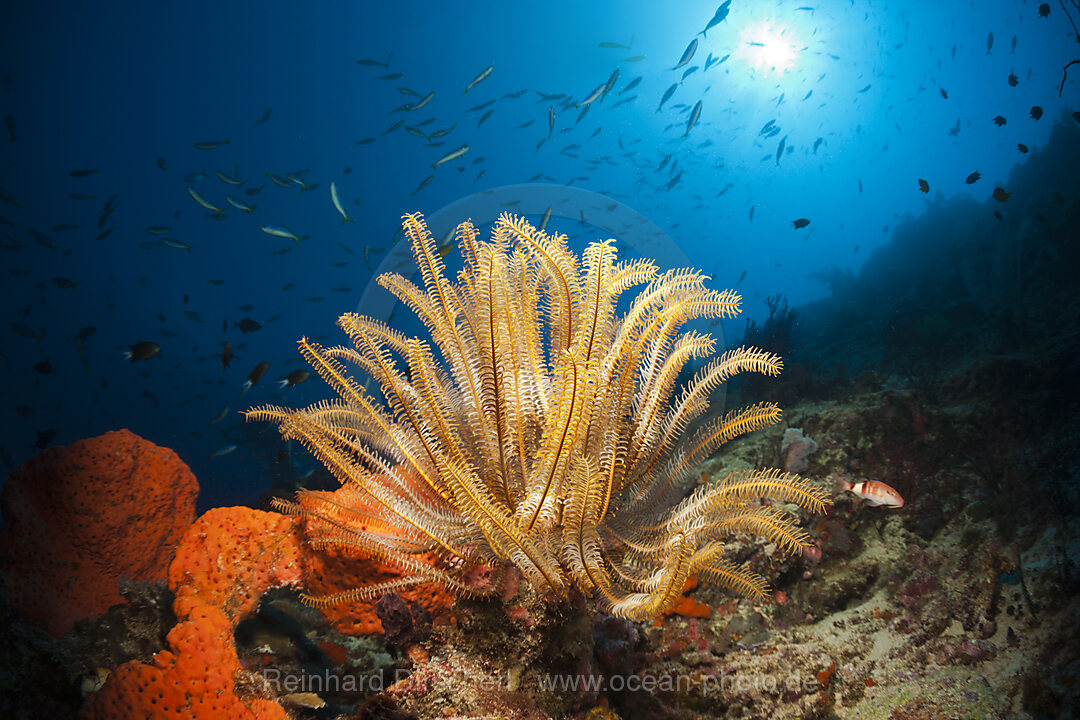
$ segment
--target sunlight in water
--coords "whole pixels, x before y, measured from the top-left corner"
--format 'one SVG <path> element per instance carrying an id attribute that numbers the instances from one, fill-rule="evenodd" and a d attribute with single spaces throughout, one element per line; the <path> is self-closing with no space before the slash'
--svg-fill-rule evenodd
<path id="1" fill-rule="evenodd" d="M 796 59 L 797 45 L 790 29 L 778 27 L 767 21 L 745 27 L 740 36 L 740 47 L 748 65 L 760 72 L 784 72 L 793 68 Z"/>

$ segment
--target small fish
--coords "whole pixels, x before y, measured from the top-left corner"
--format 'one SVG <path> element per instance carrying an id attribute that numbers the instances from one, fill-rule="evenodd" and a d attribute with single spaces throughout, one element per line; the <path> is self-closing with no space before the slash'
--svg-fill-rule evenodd
<path id="1" fill-rule="evenodd" d="M 592 92 L 588 94 L 584 100 L 576 105 L 575 107 L 587 106 L 600 97 L 607 86 L 607 83 L 603 83 L 595 88 Z"/>
<path id="2" fill-rule="evenodd" d="M 1000 127 L 1009 121 L 1006 120 L 1004 115 L 998 115 L 994 117 L 994 124 Z"/>
<path id="3" fill-rule="evenodd" d="M 241 397 L 264 377 L 269 368 L 269 361 L 262 361 L 253 369 L 242 385 Z"/>
<path id="4" fill-rule="evenodd" d="M 678 83 L 673 83 L 665 92 L 656 111 L 657 113 L 661 110 L 663 106 L 672 96 L 678 87 Z"/>
<path id="5" fill-rule="evenodd" d="M 780 160 L 785 148 L 786 142 L 786 136 L 780 140 L 776 153 L 776 166 L 779 166 Z"/>
<path id="6" fill-rule="evenodd" d="M 805 227 L 810 224 L 810 220 L 806 218 L 799 218 L 793 221 L 793 227 L 796 229 L 800 229 Z"/>
<path id="7" fill-rule="evenodd" d="M 227 194 L 225 197 L 227 203 L 233 207 L 249 214 L 249 215 L 253 213 L 255 206 L 246 204 L 244 201 Z"/>
<path id="8" fill-rule="evenodd" d="M 414 111 L 422 108 L 431 102 L 435 96 L 435 91 L 430 92 L 424 97 L 419 101 L 410 107 L 410 111 Z"/>
<path id="9" fill-rule="evenodd" d="M 222 141 L 202 141 L 193 143 L 193 145 L 196 149 L 205 150 L 210 150 L 218 148 L 226 144 L 231 144 L 231 140 L 227 139 Z"/>
<path id="10" fill-rule="evenodd" d="M 986 55 L 989 55 L 993 46 L 994 42 L 994 37 L 992 32 L 989 32 L 987 38 L 987 46 Z"/>
<path id="11" fill-rule="evenodd" d="M 342 224 L 349 222 L 354 222 L 352 218 L 349 217 L 340 199 L 337 188 L 336 183 L 332 181 L 330 184 L 330 192 L 333 205 L 341 215 L 343 219 Z"/>
<path id="12" fill-rule="evenodd" d="M 169 226 L 159 225 L 149 226 L 145 228 L 148 233 L 156 235 L 163 235 L 169 233 L 173 229 Z"/>
<path id="13" fill-rule="evenodd" d="M 424 179 L 417 187 L 417 188 L 412 191 L 411 195 L 415 195 L 425 188 L 434 180 L 435 176 L 436 175 L 432 174 Z"/>
<path id="14" fill-rule="evenodd" d="M 204 179 L 208 176 L 205 171 L 199 171 L 185 175 L 184 181 L 188 183 L 194 183 Z"/>
<path id="15" fill-rule="evenodd" d="M 56 434 L 56 429 L 47 429 L 38 431 L 37 432 L 35 441 L 31 449 L 34 450 L 42 450 L 49 446 L 55 438 Z"/>
<path id="16" fill-rule="evenodd" d="M 160 353 L 161 348 L 156 342 L 148 341 L 144 341 L 128 346 L 130 348 L 122 354 L 130 362 L 149 360 Z"/>
<path id="17" fill-rule="evenodd" d="M 218 216 L 223 215 L 223 209 L 217 207 L 203 198 L 192 188 L 188 187 L 187 189 L 191 197 L 202 207 L 213 212 Z"/>
<path id="18" fill-rule="evenodd" d="M 965 181 L 966 184 L 973 184 L 978 181 L 981 177 L 980 171 L 975 171 L 968 175 Z"/>
<path id="19" fill-rule="evenodd" d="M 1049 16 L 1050 12 L 1050 5 L 1047 3 L 1041 3 L 1038 9 L 1038 16 L 1041 18 L 1045 18 Z"/>
<path id="20" fill-rule="evenodd" d="M 861 481 L 853 484 L 842 480 L 839 487 L 843 490 L 848 491 L 867 501 L 867 505 L 874 506 L 884 505 L 891 508 L 898 508 L 903 507 L 904 501 L 900 494 L 890 486 L 880 481 Z"/>
<path id="21" fill-rule="evenodd" d="M 41 347 L 40 341 L 45 335 L 45 330 L 35 331 L 27 326 L 20 323 L 12 323 L 11 328 L 16 334 L 36 341 L 40 350 Z"/>
<path id="22" fill-rule="evenodd" d="M 630 50 L 633 42 L 633 38 L 632 36 L 630 43 L 626 45 L 610 41 L 600 42 L 598 45 L 599 47 L 607 49 L 617 49 Z"/>
<path id="23" fill-rule="evenodd" d="M 1012 193 L 1006 191 L 1000 187 L 996 187 L 993 192 L 993 198 L 1000 202 L 1007 202 L 1009 199 Z"/>
<path id="24" fill-rule="evenodd" d="M 713 18 L 709 21 L 704 29 L 697 34 L 707 37 L 707 31 L 725 20 L 729 13 L 729 8 L 731 0 L 725 0 L 725 2 L 721 4 L 714 14 Z"/>
<path id="25" fill-rule="evenodd" d="M 1043 114 L 1043 109 L 1039 106 L 1032 106 L 1030 110 L 1030 117 L 1036 121 L 1040 120 Z"/>
<path id="26" fill-rule="evenodd" d="M 1012 87 L 1016 87 L 1018 84 L 1018 77 L 1014 73 L 1010 73 L 1008 77 L 1008 84 Z"/>
<path id="27" fill-rule="evenodd" d="M 38 373 L 47 375 L 52 373 L 54 369 L 50 361 L 47 360 L 38 362 L 33 365 L 33 370 Z"/>
<path id="28" fill-rule="evenodd" d="M 261 118 L 253 123 L 253 126 L 257 126 L 266 122 L 269 120 L 272 112 L 272 108 L 267 108 Z"/>
<path id="29" fill-rule="evenodd" d="M 549 130 L 548 139 L 550 139 L 552 133 L 554 128 L 555 122 L 555 118 L 554 105 L 549 106 L 548 118 Z"/>
<path id="30" fill-rule="evenodd" d="M 600 100 L 601 104 L 608 94 L 613 88 L 618 78 L 620 71 L 617 67 L 610 76 L 605 86 L 602 94 Z"/>
<path id="31" fill-rule="evenodd" d="M 1028 154 L 1029 150 L 1028 146 L 1022 143 L 1017 143 L 1017 150 L 1022 154 Z"/>
<path id="32" fill-rule="evenodd" d="M 702 107 L 702 101 L 699 100 L 695 105 L 688 120 L 686 129 L 683 137 L 686 137 L 691 130 L 695 125 L 699 119 Z"/>
<path id="33" fill-rule="evenodd" d="M 212 459 L 227 455 L 237 450 L 238 445 L 232 444 L 229 444 L 221 446 L 211 453 L 209 457 Z"/>
<path id="34" fill-rule="evenodd" d="M 542 232 L 545 231 L 551 217 L 553 209 L 552 206 L 548 206 L 543 216 L 540 224 L 538 229 Z"/>
<path id="35" fill-rule="evenodd" d="M 919 191 L 924 193 L 928 193 L 930 188 L 928 182 L 924 179 L 918 178 Z"/>
<path id="36" fill-rule="evenodd" d="M 939 89 L 941 95 L 944 99 L 948 99 L 948 92 L 943 87 Z"/>
<path id="37" fill-rule="evenodd" d="M 698 45 L 698 41 L 696 36 L 687 47 L 676 66 L 670 69 L 676 70 L 688 64 L 691 60 L 696 52 Z"/>
<path id="38" fill-rule="evenodd" d="M 469 83 L 461 95 L 467 94 L 470 89 L 490 76 L 493 71 L 494 67 L 492 64 L 483 70 Z"/>
<path id="39" fill-rule="evenodd" d="M 55 286 L 59 289 L 75 289 L 78 283 L 77 282 L 65 277 L 54 277 L 52 280 Z"/>
<path id="40" fill-rule="evenodd" d="M 100 171 L 97 169 L 82 169 L 78 170 L 69 171 L 69 175 L 74 178 L 84 178 L 94 174 L 96 174 Z"/>
<path id="41" fill-rule="evenodd" d="M 368 137 L 370 138 L 364 138 L 355 142 L 353 146 L 362 145 L 366 145 L 374 143 L 376 139 Z"/>
<path id="42" fill-rule="evenodd" d="M 191 246 L 185 243 L 167 238 L 161 238 L 158 242 L 158 246 L 174 249 L 181 249 L 191 253 Z"/>
<path id="43" fill-rule="evenodd" d="M 646 55 L 634 55 L 636 56 L 631 56 L 623 59 L 621 62 L 638 62 L 642 61 L 646 59 Z"/>
<path id="44" fill-rule="evenodd" d="M 434 171 L 440 165 L 454 160 L 463 156 L 468 152 L 470 148 L 467 144 L 463 144 L 461 147 L 445 155 L 429 167 L 431 167 Z"/>
<path id="45" fill-rule="evenodd" d="M 372 66 L 389 67 L 390 56 L 388 56 L 388 60 L 384 62 L 368 59 L 361 59 L 356 61 L 358 65 L 365 66 Z"/>
<path id="46" fill-rule="evenodd" d="M 298 248 L 301 240 L 310 236 L 298 236 L 292 231 L 286 227 L 282 226 L 273 226 L 265 225 L 261 227 L 261 231 L 271 236 L 294 240 Z"/>
<path id="47" fill-rule="evenodd" d="M 223 421 L 226 417 L 229 411 L 229 407 L 225 405 L 217 415 L 208 422 L 211 424 L 217 424 Z"/>
<path id="48" fill-rule="evenodd" d="M 233 327 L 240 330 L 244 334 L 260 330 L 262 326 L 258 322 L 246 317 L 238 322 L 234 322 Z"/>
<path id="49" fill-rule="evenodd" d="M 164 172 L 168 172 L 167 162 L 164 157 L 159 156 L 156 161 L 157 166 Z"/>
<path id="50" fill-rule="evenodd" d="M 641 82 L 643 78 L 642 76 L 638 76 L 629 82 L 623 89 L 618 92 L 618 95 L 621 95 L 626 92 L 636 87 Z"/>
<path id="51" fill-rule="evenodd" d="M 220 354 L 221 362 L 223 371 L 228 368 L 233 357 L 234 359 L 233 348 L 230 341 L 224 341 L 223 348 Z"/>
<path id="52" fill-rule="evenodd" d="M 302 383 L 309 379 L 311 375 L 310 371 L 306 369 L 299 369 L 291 372 L 278 380 L 278 384 L 279 388 L 291 387 Z"/>
<path id="53" fill-rule="evenodd" d="M 234 172 L 234 176 L 235 177 L 231 177 L 219 170 L 215 171 L 216 176 L 223 182 L 236 186 L 240 186 L 244 184 L 244 181 L 235 176 L 238 175 L 238 167 Z"/>

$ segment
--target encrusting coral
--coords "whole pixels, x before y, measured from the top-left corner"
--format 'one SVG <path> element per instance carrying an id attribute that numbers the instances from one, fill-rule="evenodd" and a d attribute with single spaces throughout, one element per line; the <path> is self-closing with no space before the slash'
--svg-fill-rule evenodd
<path id="1" fill-rule="evenodd" d="M 779 373 L 781 358 L 754 348 L 731 349 L 698 371 L 677 396 L 678 375 L 689 361 L 711 355 L 716 344 L 711 336 L 682 328 L 694 318 L 730 318 L 738 314 L 741 298 L 732 291 L 708 291 L 705 277 L 691 270 L 660 271 L 648 260 L 617 262 L 613 241 L 591 243 L 580 258 L 568 249 L 565 236 L 550 236 L 508 213 L 499 218 L 486 244 L 469 221 L 456 228 L 464 263 L 456 284 L 449 281 L 436 243 L 419 213 L 405 216 L 403 224 L 422 274 L 423 288 L 392 272 L 378 279 L 426 325 L 434 344 L 353 313 L 338 320 L 356 347 L 325 348 L 301 339 L 301 353 L 341 397 L 297 411 L 268 405 L 247 412 L 248 419 L 276 421 L 284 437 L 303 442 L 359 501 L 302 491 L 297 502 L 280 502 L 278 507 L 307 519 L 306 534 L 312 546 L 360 549 L 403 567 L 408 576 L 307 600 L 322 607 L 366 599 L 412 584 L 433 582 L 465 594 L 489 593 L 467 579 L 477 567 L 516 565 L 535 587 L 558 597 L 575 585 L 616 615 L 637 619 L 657 616 L 673 607 L 691 575 L 759 600 L 766 593 L 764 578 L 723 558 L 725 537 L 744 530 L 761 535 L 789 552 L 799 552 L 809 541 L 790 511 L 778 505 L 752 507 L 748 502 L 764 495 L 822 513 L 829 496 L 798 476 L 776 470 L 742 471 L 688 493 L 694 467 L 732 438 L 780 421 L 780 408 L 764 402 L 689 427 L 707 412 L 710 394 L 738 372 Z M 369 373 L 380 386 L 384 403 L 346 373 L 346 361 Z M 643 285 L 621 316 L 615 311 L 625 291 Z"/>
<path id="2" fill-rule="evenodd" d="M 13 472 L 3 487 L 4 528 L 0 532 L 0 574 L 10 601 L 24 618 L 45 624 L 52 635 L 60 637 L 79 619 L 101 615 L 112 605 L 124 602 L 116 584 L 119 579 L 162 580 L 181 535 L 193 520 L 198 485 L 193 474 L 172 450 L 154 444 L 125 429 L 44 451 Z"/>

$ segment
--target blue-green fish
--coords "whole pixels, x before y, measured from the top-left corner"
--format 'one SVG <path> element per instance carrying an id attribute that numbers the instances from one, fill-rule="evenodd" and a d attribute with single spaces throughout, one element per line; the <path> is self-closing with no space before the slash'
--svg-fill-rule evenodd
<path id="1" fill-rule="evenodd" d="M 691 60 L 696 52 L 698 45 L 698 41 L 695 37 L 687 47 L 680 59 L 677 65 L 672 68 L 672 70 L 676 70 L 688 64 Z"/>

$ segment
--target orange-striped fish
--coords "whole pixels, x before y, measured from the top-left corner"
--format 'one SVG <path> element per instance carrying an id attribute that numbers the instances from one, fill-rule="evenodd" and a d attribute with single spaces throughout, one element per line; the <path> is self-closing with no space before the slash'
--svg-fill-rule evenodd
<path id="1" fill-rule="evenodd" d="M 853 484 L 845 481 L 840 482 L 840 486 L 843 490 L 850 491 L 867 502 L 871 506 L 884 505 L 893 508 L 903 507 L 904 501 L 902 497 L 894 488 L 883 482 L 870 480 L 858 482 Z"/>

